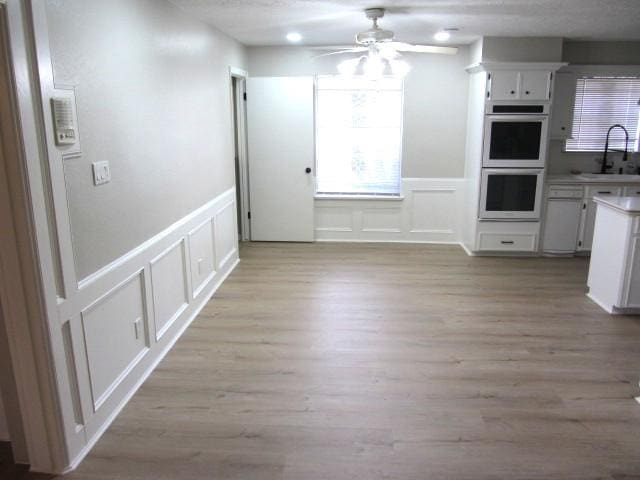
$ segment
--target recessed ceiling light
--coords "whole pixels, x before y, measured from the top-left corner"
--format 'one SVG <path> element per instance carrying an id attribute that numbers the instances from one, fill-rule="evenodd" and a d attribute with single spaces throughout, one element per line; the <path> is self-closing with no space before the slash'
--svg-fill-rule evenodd
<path id="1" fill-rule="evenodd" d="M 444 30 L 438 32 L 434 35 L 434 39 L 437 41 L 444 42 L 442 41 L 447 41 L 450 37 L 451 36 L 449 32 Z"/>
<path id="2" fill-rule="evenodd" d="M 291 32 L 286 35 L 287 40 L 293 43 L 295 43 L 299 42 L 302 38 L 301 34 L 300 34 L 296 32 Z"/>

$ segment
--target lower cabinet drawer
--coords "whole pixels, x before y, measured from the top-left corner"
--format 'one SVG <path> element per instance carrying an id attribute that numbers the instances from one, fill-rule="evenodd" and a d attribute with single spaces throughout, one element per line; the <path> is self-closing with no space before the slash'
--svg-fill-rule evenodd
<path id="1" fill-rule="evenodd" d="M 508 251 L 531 252 L 536 251 L 536 247 L 537 235 L 525 233 L 487 233 L 481 232 L 478 239 L 479 251 Z"/>
<path id="2" fill-rule="evenodd" d="M 622 194 L 622 187 L 610 185 L 602 185 L 598 186 L 590 186 L 586 187 L 585 192 L 585 198 L 592 198 L 596 196 L 606 195 L 610 195 L 619 196 Z"/>
<path id="3" fill-rule="evenodd" d="M 640 196 L 640 186 L 628 186 L 624 188 L 623 196 Z"/>

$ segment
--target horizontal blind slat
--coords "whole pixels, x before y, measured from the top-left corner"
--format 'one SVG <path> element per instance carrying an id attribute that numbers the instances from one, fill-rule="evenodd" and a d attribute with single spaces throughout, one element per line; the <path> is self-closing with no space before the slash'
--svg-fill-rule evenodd
<path id="1" fill-rule="evenodd" d="M 566 141 L 566 151 L 601 151 L 604 147 L 605 140 L 608 129 L 615 124 L 622 124 L 630 134 L 629 150 L 638 150 L 638 129 L 640 114 L 640 79 L 634 78 L 595 77 L 577 79 L 572 138 Z M 610 136 L 609 147 L 615 149 L 621 149 L 625 148 L 624 134 L 618 130 L 613 130 Z"/>
<path id="2" fill-rule="evenodd" d="M 400 158 L 402 115 L 402 82 L 395 79 L 374 83 L 361 79 L 334 77 L 319 77 L 317 85 L 316 139 L 317 147 L 317 193 L 344 194 L 365 194 L 394 195 L 400 193 Z"/>

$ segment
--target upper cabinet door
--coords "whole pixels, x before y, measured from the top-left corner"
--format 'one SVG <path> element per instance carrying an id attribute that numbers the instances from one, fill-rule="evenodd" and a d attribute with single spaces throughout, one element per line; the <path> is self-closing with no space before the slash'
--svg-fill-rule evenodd
<path id="1" fill-rule="evenodd" d="M 572 73 L 556 72 L 553 93 L 553 106 L 551 118 L 551 139 L 571 139 L 576 88 L 576 75 Z"/>
<path id="2" fill-rule="evenodd" d="M 542 71 L 529 70 L 520 72 L 521 81 L 520 92 L 520 100 L 549 100 L 550 96 L 550 91 L 551 73 L 548 71 Z"/>
<path id="3" fill-rule="evenodd" d="M 519 98 L 520 82 L 520 73 L 517 71 L 511 71 L 505 70 L 491 72 L 490 83 L 490 100 L 513 100 Z"/>

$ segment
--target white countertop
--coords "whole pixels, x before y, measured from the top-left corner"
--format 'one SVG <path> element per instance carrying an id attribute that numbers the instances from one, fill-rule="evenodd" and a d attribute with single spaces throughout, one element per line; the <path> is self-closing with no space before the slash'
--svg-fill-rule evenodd
<path id="1" fill-rule="evenodd" d="M 567 175 L 551 175 L 547 176 L 547 184 L 610 184 L 614 183 L 625 184 L 640 184 L 640 175 L 635 175 L 633 176 L 638 178 L 631 178 L 627 175 L 620 175 L 610 174 L 605 177 L 591 178 L 586 178 L 579 175 L 565 174 Z"/>
<path id="2" fill-rule="evenodd" d="M 635 215 L 636 214 L 640 214 L 640 197 L 636 196 L 619 197 L 612 195 L 605 195 L 603 196 L 596 196 L 593 200 L 600 205 L 611 208 L 626 213 Z"/>

